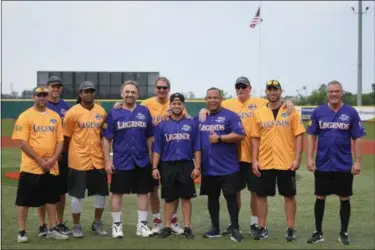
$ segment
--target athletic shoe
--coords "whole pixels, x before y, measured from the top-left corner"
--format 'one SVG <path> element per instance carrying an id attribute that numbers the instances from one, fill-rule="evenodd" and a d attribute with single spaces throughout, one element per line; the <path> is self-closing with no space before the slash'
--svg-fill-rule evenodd
<path id="1" fill-rule="evenodd" d="M 216 228 L 212 228 L 210 231 L 206 232 L 203 236 L 205 238 L 216 238 L 221 237 L 220 230 Z"/>
<path id="2" fill-rule="evenodd" d="M 233 234 L 232 233 L 232 228 L 230 224 L 223 233 L 222 231 L 222 235 L 225 236 Z"/>
<path id="3" fill-rule="evenodd" d="M 323 233 L 321 232 L 316 231 L 314 232 L 313 233 L 310 239 L 308 239 L 307 243 L 312 244 L 321 242 L 325 242 L 324 241 Z"/>
<path id="4" fill-rule="evenodd" d="M 115 238 L 122 238 L 123 236 L 122 224 L 121 222 L 117 222 L 112 224 L 112 237 Z"/>
<path id="5" fill-rule="evenodd" d="M 24 243 L 28 242 L 28 238 L 26 233 L 23 229 L 22 231 L 19 231 L 17 235 L 17 243 Z"/>
<path id="6" fill-rule="evenodd" d="M 349 237 L 347 232 L 341 232 L 339 235 L 339 242 L 345 245 L 349 245 L 351 241 Z"/>
<path id="7" fill-rule="evenodd" d="M 254 224 L 256 223 L 250 225 L 250 235 L 254 237 L 255 237 L 255 236 L 257 233 L 259 229 L 259 228 L 258 224 Z"/>
<path id="8" fill-rule="evenodd" d="M 232 228 L 231 232 L 231 236 L 230 239 L 236 242 L 244 241 L 243 240 L 244 238 L 243 237 L 239 230 L 235 228 Z"/>
<path id="9" fill-rule="evenodd" d="M 67 221 L 63 222 L 65 223 L 61 223 L 57 224 L 56 228 L 57 226 L 57 228 L 62 234 L 67 235 L 72 234 L 72 230 L 71 230 L 65 225 Z"/>
<path id="10" fill-rule="evenodd" d="M 162 222 L 160 219 L 156 218 L 154 218 L 153 222 L 153 226 L 152 230 L 151 230 L 153 234 L 159 234 L 161 231 L 163 227 Z"/>
<path id="11" fill-rule="evenodd" d="M 103 236 L 107 236 L 108 234 L 103 227 L 103 223 L 101 221 L 97 222 L 94 221 L 92 225 L 91 230 L 97 234 Z"/>
<path id="12" fill-rule="evenodd" d="M 181 228 L 177 222 L 175 223 L 171 223 L 170 227 L 171 226 L 172 233 L 175 235 L 180 235 L 184 233 L 184 229 Z"/>
<path id="13" fill-rule="evenodd" d="M 254 237 L 255 240 L 262 240 L 268 238 L 268 229 L 264 227 L 260 227 L 258 230 L 257 234 Z"/>
<path id="14" fill-rule="evenodd" d="M 79 223 L 78 225 L 74 225 L 72 231 L 72 233 L 73 237 L 80 238 L 84 237 L 84 236 L 81 225 Z"/>
<path id="15" fill-rule="evenodd" d="M 191 228 L 189 227 L 184 227 L 184 231 L 183 233 L 187 239 L 194 239 L 195 237 L 192 232 Z"/>
<path id="16" fill-rule="evenodd" d="M 295 230 L 292 228 L 288 228 L 285 236 L 285 240 L 288 241 L 295 241 L 296 239 L 296 230 Z"/>
<path id="17" fill-rule="evenodd" d="M 58 231 L 59 230 L 55 227 L 48 230 L 48 233 L 46 237 L 49 238 L 59 240 L 65 240 L 69 239 L 69 236 L 67 235 L 65 235 Z"/>
<path id="18" fill-rule="evenodd" d="M 137 225 L 137 230 L 136 232 L 137 236 L 148 237 L 152 236 L 153 234 L 153 232 L 149 229 L 147 225 L 147 221 L 143 221 Z"/>
<path id="19" fill-rule="evenodd" d="M 42 224 L 44 225 L 39 226 L 39 231 L 38 236 L 41 237 L 47 236 L 48 232 L 48 230 L 46 224 Z"/>
<path id="20" fill-rule="evenodd" d="M 164 227 L 161 231 L 158 237 L 161 238 L 166 238 L 172 235 L 172 229 L 169 227 Z"/>

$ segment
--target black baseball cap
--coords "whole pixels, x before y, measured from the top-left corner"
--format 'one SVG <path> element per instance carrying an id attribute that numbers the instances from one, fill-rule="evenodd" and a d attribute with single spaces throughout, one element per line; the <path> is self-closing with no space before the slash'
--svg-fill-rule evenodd
<path id="1" fill-rule="evenodd" d="M 96 90 L 96 88 L 93 82 L 89 81 L 85 81 L 81 83 L 79 91 L 80 90 L 81 92 L 81 90 L 85 90 L 90 89 Z"/>
<path id="2" fill-rule="evenodd" d="M 243 84 L 246 85 L 251 86 L 249 79 L 246 77 L 242 76 L 238 78 L 237 79 L 235 83 L 235 85 Z"/>
<path id="3" fill-rule="evenodd" d="M 47 85 L 63 85 L 62 80 L 60 77 L 56 76 L 50 76 L 52 77 L 48 78 Z"/>
<path id="4" fill-rule="evenodd" d="M 277 89 L 281 89 L 282 88 L 280 82 L 276 80 L 270 80 L 266 82 L 266 88 L 268 89 L 269 87 L 273 87 Z"/>
<path id="5" fill-rule="evenodd" d="M 175 93 L 171 95 L 170 98 L 170 102 L 173 102 L 175 98 L 178 98 L 181 102 L 185 103 L 185 99 L 183 95 L 180 93 Z"/>

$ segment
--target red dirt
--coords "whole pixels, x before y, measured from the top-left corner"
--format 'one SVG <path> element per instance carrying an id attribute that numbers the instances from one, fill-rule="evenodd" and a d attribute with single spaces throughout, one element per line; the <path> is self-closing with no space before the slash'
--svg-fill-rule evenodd
<path id="1" fill-rule="evenodd" d="M 4 148 L 14 147 L 18 147 L 18 143 L 13 140 L 12 140 L 10 136 L 2 136 L 1 139 L 1 147 Z"/>

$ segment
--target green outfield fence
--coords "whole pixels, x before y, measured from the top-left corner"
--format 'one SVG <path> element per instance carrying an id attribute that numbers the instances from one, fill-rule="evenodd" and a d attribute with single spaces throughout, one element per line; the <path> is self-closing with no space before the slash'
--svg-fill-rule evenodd
<path id="1" fill-rule="evenodd" d="M 1 102 L 1 119 L 17 119 L 20 114 L 28 108 L 32 106 L 33 101 L 29 99 L 12 99 L 4 100 L 4 98 Z M 187 100 L 185 105 L 188 112 L 191 116 L 197 115 L 200 109 L 207 106 L 203 100 Z M 110 110 L 113 106 L 118 100 L 98 100 L 106 111 Z M 70 105 L 74 105 L 76 102 L 76 100 L 66 100 Z M 138 101 L 141 102 L 142 100 Z"/>

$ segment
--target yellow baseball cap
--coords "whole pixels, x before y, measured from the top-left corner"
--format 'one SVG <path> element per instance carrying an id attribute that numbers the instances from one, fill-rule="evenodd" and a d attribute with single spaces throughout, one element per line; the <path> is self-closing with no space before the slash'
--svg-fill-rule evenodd
<path id="1" fill-rule="evenodd" d="M 35 95 L 36 95 L 40 93 L 47 93 L 48 95 L 48 89 L 45 87 L 37 87 L 36 89 L 35 87 L 34 94 Z"/>

